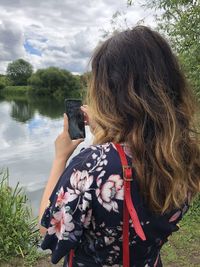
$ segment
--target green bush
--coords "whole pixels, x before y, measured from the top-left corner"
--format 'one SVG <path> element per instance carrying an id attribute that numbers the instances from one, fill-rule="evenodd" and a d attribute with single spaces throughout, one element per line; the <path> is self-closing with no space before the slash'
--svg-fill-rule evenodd
<path id="1" fill-rule="evenodd" d="M 18 259 L 23 261 L 25 265 L 31 266 L 34 261 L 36 260 L 39 255 L 38 251 L 37 246 L 39 239 L 39 232 L 37 229 L 37 220 L 32 218 L 31 210 L 27 203 L 27 198 L 18 184 L 13 190 L 9 185 L 8 178 L 8 171 L 1 170 L 0 173 L 0 266 L 5 262 L 9 262 L 13 259 L 17 257 Z"/>
<path id="2" fill-rule="evenodd" d="M 6 86 L 2 91 L 3 95 L 6 96 L 17 96 L 22 95 L 24 96 L 28 94 L 31 88 L 29 87 L 31 86 Z"/>
<path id="3" fill-rule="evenodd" d="M 1 91 L 4 87 L 5 89 L 5 84 L 0 80 L 0 89 Z"/>
<path id="4" fill-rule="evenodd" d="M 0 75 L 0 90 L 4 89 L 8 84 L 9 86 L 9 82 L 6 76 L 1 74 Z"/>
<path id="5" fill-rule="evenodd" d="M 39 69 L 33 74 L 31 76 L 28 80 L 28 84 L 31 85 L 32 90 L 30 91 L 33 93 L 37 95 L 53 95 L 57 97 L 62 97 L 71 94 L 72 90 L 77 92 L 81 90 L 83 86 L 80 81 L 80 78 L 70 73 L 69 71 L 57 68 L 58 67 L 48 67 L 50 68 L 43 69 Z"/>

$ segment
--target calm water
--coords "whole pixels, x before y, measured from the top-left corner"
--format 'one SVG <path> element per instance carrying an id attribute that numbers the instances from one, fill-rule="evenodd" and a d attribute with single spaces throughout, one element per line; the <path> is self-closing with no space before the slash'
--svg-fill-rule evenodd
<path id="1" fill-rule="evenodd" d="M 15 186 L 19 182 L 24 189 L 32 205 L 34 215 L 38 214 L 39 205 L 44 187 L 46 183 L 51 168 L 51 164 L 54 156 L 54 141 L 62 129 L 64 106 L 63 101 L 58 101 L 54 99 L 28 99 L 18 98 L 20 99 L 10 100 L 0 99 L 0 168 L 4 167 L 9 168 L 10 185 Z M 92 137 L 87 127 L 86 132 L 86 139 L 76 150 L 72 156 L 74 156 L 82 147 L 86 147 L 91 143 Z"/>

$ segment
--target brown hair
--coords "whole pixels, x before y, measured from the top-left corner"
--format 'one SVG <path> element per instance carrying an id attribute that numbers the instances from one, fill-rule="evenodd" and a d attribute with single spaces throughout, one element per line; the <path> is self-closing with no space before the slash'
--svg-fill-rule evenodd
<path id="1" fill-rule="evenodd" d="M 194 119 L 196 102 L 191 90 L 188 86 L 176 58 L 166 40 L 158 33 L 145 26 L 137 26 L 131 30 L 127 30 L 111 37 L 97 48 L 92 58 L 92 77 L 88 94 L 89 104 L 97 126 L 94 133 L 95 137 L 94 143 L 117 142 L 126 142 L 130 147 L 133 159 L 133 164 L 140 186 L 141 194 L 154 212 L 162 213 L 181 206 L 186 199 L 188 193 L 193 196 L 200 190 L 200 151 L 197 136 L 194 125 Z"/>

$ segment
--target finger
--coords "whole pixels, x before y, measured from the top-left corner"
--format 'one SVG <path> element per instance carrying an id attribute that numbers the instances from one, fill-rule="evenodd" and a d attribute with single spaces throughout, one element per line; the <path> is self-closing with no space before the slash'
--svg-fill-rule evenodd
<path id="1" fill-rule="evenodd" d="M 87 113 L 88 109 L 88 106 L 84 105 L 80 107 L 83 112 Z"/>
<path id="2" fill-rule="evenodd" d="M 84 119 L 85 123 L 89 123 L 89 120 L 88 109 L 82 106 L 81 105 L 81 109 L 84 115 Z"/>
<path id="3" fill-rule="evenodd" d="M 64 113 L 64 121 L 63 128 L 63 132 L 68 132 L 68 118 L 66 113 Z"/>

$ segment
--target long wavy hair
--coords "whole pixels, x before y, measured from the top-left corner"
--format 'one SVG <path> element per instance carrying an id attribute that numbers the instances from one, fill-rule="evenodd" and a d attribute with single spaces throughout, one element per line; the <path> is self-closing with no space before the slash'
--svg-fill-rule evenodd
<path id="1" fill-rule="evenodd" d="M 198 105 L 192 92 L 187 83 L 176 58 L 167 42 L 159 33 L 144 26 L 137 26 L 132 29 L 114 35 L 100 45 L 95 51 L 91 60 L 92 74 L 88 92 L 88 101 L 96 126 L 94 133 L 94 143 L 99 144 L 107 142 L 114 142 L 125 143 L 130 147 L 133 165 L 139 182 L 141 194 L 154 212 L 163 213 L 182 206 L 188 195 L 193 196 L 200 191 L 200 152 L 198 136 L 195 121 L 195 110 Z"/>

